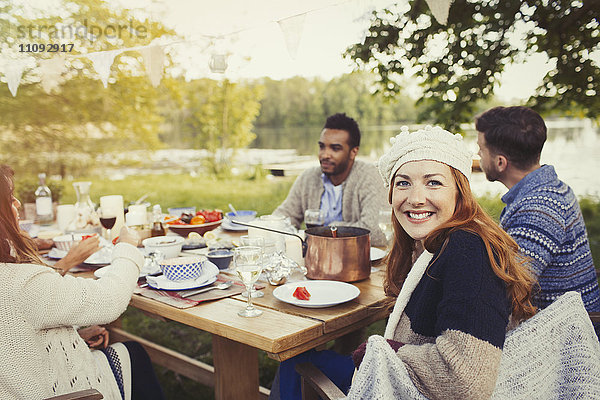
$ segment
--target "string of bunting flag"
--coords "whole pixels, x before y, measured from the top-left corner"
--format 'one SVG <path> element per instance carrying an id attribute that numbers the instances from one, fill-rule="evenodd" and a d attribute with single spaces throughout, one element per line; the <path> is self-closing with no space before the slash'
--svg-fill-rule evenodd
<path id="1" fill-rule="evenodd" d="M 187 44 L 201 40 L 210 40 L 213 48 L 208 64 L 211 72 L 216 73 L 223 73 L 227 70 L 229 54 L 217 48 L 214 44 L 226 37 L 239 34 L 258 27 L 254 25 L 223 34 L 216 35 L 202 34 L 197 38 L 189 40 L 181 40 L 160 44 L 154 44 L 74 55 L 63 55 L 45 59 L 36 59 L 32 56 L 24 58 L 10 58 L 2 57 L 0 61 L 4 78 L 13 97 L 15 97 L 24 72 L 29 68 L 33 69 L 39 66 L 39 71 L 42 88 L 48 93 L 58 86 L 62 75 L 67 68 L 66 59 L 86 58 L 90 60 L 104 87 L 107 88 L 111 67 L 114 62 L 115 57 L 124 52 L 137 51 L 141 54 L 146 72 L 153 87 L 157 87 L 160 83 L 164 72 L 165 48 L 181 44 Z M 363 15 L 366 4 L 375 5 L 379 7 L 385 7 L 395 3 L 388 0 L 345 0 L 340 2 L 316 8 L 279 19 L 265 22 L 260 25 L 273 23 L 277 24 L 283 36 L 288 53 L 292 59 L 296 59 L 298 49 L 304 29 L 306 15 L 330 7 L 340 6 L 349 3 L 359 3 L 356 8 L 362 10 Z M 450 7 L 453 0 L 426 0 L 429 7 L 435 19 L 441 24 L 446 24 Z"/>

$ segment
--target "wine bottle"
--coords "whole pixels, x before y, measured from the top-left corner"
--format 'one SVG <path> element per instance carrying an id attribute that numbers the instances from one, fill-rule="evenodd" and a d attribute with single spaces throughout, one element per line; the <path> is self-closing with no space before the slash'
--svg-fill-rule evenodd
<path id="1" fill-rule="evenodd" d="M 153 208 L 153 222 L 151 228 L 151 237 L 162 236 L 166 235 L 166 230 L 162 222 L 162 213 L 160 205 L 156 204 Z"/>
<path id="2" fill-rule="evenodd" d="M 53 223 L 54 218 L 52 201 L 52 197 L 50 189 L 46 185 L 46 175 L 47 174 L 43 173 L 38 174 L 39 181 L 39 185 L 35 192 L 36 202 L 36 220 L 38 224 L 43 225 L 49 225 Z"/>

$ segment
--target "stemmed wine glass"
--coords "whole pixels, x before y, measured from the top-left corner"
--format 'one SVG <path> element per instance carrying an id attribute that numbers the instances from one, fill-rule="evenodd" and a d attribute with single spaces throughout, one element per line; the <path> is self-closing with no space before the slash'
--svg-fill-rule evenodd
<path id="1" fill-rule="evenodd" d="M 262 248 L 255 246 L 242 246 L 234 249 L 234 263 L 237 273 L 245 286 L 248 293 L 251 293 L 252 287 L 260 275 L 263 267 L 262 262 Z M 262 311 L 255 308 L 252 303 L 252 296 L 247 296 L 247 304 L 246 308 L 238 312 L 238 315 L 245 317 L 255 317 L 261 315 Z"/>
<path id="2" fill-rule="evenodd" d="M 317 227 L 325 225 L 325 215 L 323 211 L 319 209 L 307 209 L 304 213 L 304 221 L 307 228 Z"/>
<path id="3" fill-rule="evenodd" d="M 388 245 L 393 235 L 392 222 L 392 212 L 391 208 L 382 208 L 379 212 L 378 222 L 378 226 L 384 234 L 386 238 Z"/>
<path id="4" fill-rule="evenodd" d="M 240 237 L 242 246 L 252 246 L 261 248 L 263 261 L 264 263 L 264 257 L 265 241 L 263 237 L 250 237 L 249 235 L 245 235 Z M 259 298 L 264 296 L 264 293 L 254 288 L 252 284 L 251 295 L 254 298 Z M 248 292 L 246 291 L 240 294 L 244 297 L 248 297 Z"/>
<path id="5" fill-rule="evenodd" d="M 109 241 L 111 240 L 111 230 L 114 226 L 117 218 L 115 213 L 113 211 L 101 208 L 99 208 L 98 213 L 101 225 L 106 229 L 106 235 Z"/>

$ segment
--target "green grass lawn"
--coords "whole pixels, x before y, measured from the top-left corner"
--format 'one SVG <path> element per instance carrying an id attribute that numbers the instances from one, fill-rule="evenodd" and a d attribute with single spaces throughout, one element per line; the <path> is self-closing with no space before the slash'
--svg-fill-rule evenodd
<path id="1" fill-rule="evenodd" d="M 281 178 L 271 179 L 250 177 L 246 178 L 217 179 L 205 177 L 193 177 L 189 175 L 145 175 L 147 176 L 128 177 L 122 180 L 110 180 L 93 178 L 89 179 L 78 179 L 78 181 L 88 180 L 92 182 L 90 193 L 93 202 L 98 204 L 100 196 L 115 194 L 121 194 L 124 198 L 126 205 L 147 194 L 146 201 L 155 204 L 161 204 L 164 213 L 170 207 L 195 206 L 199 209 L 206 208 L 210 209 L 218 208 L 229 212 L 229 202 L 237 209 L 247 209 L 256 210 L 258 215 L 269 214 L 285 199 L 294 178 Z M 65 182 L 61 203 L 74 203 L 77 198 L 71 182 Z"/>
<path id="2" fill-rule="evenodd" d="M 160 204 L 165 212 L 168 207 L 185 206 L 195 206 L 199 209 L 204 208 L 219 208 L 227 212 L 229 202 L 239 209 L 255 209 L 259 215 L 269 214 L 285 199 L 294 178 L 283 178 L 269 179 L 252 176 L 220 180 L 203 177 L 192 177 L 188 175 L 149 175 L 128 178 L 116 181 L 92 178 L 91 199 L 98 204 L 100 196 L 112 194 L 122 194 L 127 204 L 148 193 L 147 201 L 153 204 Z M 165 322 L 153 319 L 130 307 L 123 316 L 123 328 L 130 332 L 212 365 L 211 342 L 211 334 L 174 322 Z M 168 399 L 214 399 L 213 389 L 204 386 L 159 367 L 157 373 Z M 588 229 L 596 266 L 600 266 L 600 202 L 596 199 L 582 199 L 581 206 Z M 259 352 L 260 378 L 261 386 L 270 387 L 278 364 L 277 362 L 268 358 L 264 352 Z M 484 208 L 497 220 L 503 207 L 499 198 L 487 196 L 478 199 Z M 72 185 L 66 182 L 61 203 L 74 203 L 76 198 Z M 380 321 L 367 328 L 367 334 L 383 334 L 385 321 Z"/>

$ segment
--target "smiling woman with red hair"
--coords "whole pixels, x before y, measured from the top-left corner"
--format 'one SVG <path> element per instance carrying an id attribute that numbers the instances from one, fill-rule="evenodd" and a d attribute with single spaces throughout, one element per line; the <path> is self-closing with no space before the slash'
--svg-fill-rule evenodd
<path id="1" fill-rule="evenodd" d="M 409 376 L 418 391 L 429 399 L 489 399 L 495 387 L 506 333 L 510 320 L 517 322 L 527 319 L 537 313 L 531 302 L 531 293 L 535 282 L 518 256 L 518 246 L 478 205 L 470 189 L 471 154 L 463 143 L 461 135 L 454 135 L 438 127 L 429 127 L 412 133 L 405 129 L 393 139 L 392 147 L 379 161 L 380 172 L 390 190 L 389 199 L 393 212 L 394 241 L 387 259 L 387 274 L 383 287 L 394 303 L 384 336 L 406 368 Z M 361 362 L 365 347 L 361 346 L 354 356 L 357 366 Z"/>

